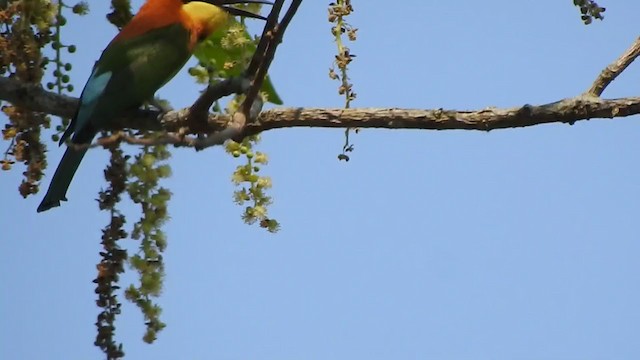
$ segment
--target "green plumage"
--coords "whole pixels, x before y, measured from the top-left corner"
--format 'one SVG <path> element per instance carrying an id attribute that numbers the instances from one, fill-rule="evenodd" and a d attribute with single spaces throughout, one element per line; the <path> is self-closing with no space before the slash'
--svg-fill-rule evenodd
<path id="1" fill-rule="evenodd" d="M 92 74 L 83 90 L 77 112 L 61 139 L 61 143 L 70 138 L 73 144 L 89 144 L 99 130 L 108 127 L 109 122 L 122 115 L 128 110 L 139 107 L 142 103 L 152 98 L 157 90 L 169 81 L 184 65 L 192 54 L 188 46 L 190 33 L 180 23 L 166 27 L 154 29 L 142 35 L 128 39 L 118 39 L 109 44 L 95 65 Z M 39 207 L 38 213 L 60 205 L 61 200 L 66 200 L 66 193 L 72 179 L 87 149 L 76 149 L 69 147 L 55 172 L 48 191 Z"/>

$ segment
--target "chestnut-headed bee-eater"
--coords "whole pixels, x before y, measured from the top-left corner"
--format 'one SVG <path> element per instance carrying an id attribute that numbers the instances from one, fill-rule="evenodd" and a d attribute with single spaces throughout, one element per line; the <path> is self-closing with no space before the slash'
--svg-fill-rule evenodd
<path id="1" fill-rule="evenodd" d="M 140 10 L 132 19 L 108 45 L 94 66 L 91 74 L 82 92 L 77 110 L 70 124 L 60 139 L 60 145 L 70 138 L 71 145 L 67 147 L 63 157 L 56 170 L 47 192 L 36 211 L 41 212 L 60 205 L 60 201 L 66 201 L 66 192 L 87 148 L 74 146 L 72 144 L 89 144 L 98 132 L 103 129 L 114 119 L 152 99 L 156 91 L 169 81 L 185 64 L 191 56 L 196 45 L 226 24 L 230 16 L 241 16 L 260 19 L 266 19 L 257 14 L 229 6 L 233 4 L 248 3 L 271 4 L 263 0 L 147 0 Z"/>

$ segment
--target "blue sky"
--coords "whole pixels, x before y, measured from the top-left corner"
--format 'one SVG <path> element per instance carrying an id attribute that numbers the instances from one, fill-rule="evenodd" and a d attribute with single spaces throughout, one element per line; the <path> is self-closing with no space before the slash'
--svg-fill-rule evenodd
<path id="1" fill-rule="evenodd" d="M 165 226 L 170 242 L 166 253 L 167 279 L 161 302 L 167 327 L 153 346 L 142 344 L 143 320 L 134 305 L 125 305 L 117 330 L 129 359 L 636 359 L 640 357 L 640 281 L 640 234 L 638 218 L 640 211 L 640 124 L 637 117 L 491 132 L 451 131 L 365 130 L 353 137 L 356 150 L 349 163 L 336 161 L 343 141 L 341 130 L 289 129 L 265 132 L 260 149 L 270 154 L 271 163 L 262 170 L 274 179 L 272 215 L 280 220 L 283 229 L 275 236 L 241 222 L 241 209 L 233 204 L 230 177 L 237 162 L 217 147 L 200 153 L 178 149 L 171 160 L 174 176 L 165 183 L 174 193 L 170 206 L 172 220 Z M 360 28 L 351 75 L 358 98 L 353 106 L 472 109 L 546 103 L 583 93 L 603 68 L 623 52 L 637 36 L 638 2 L 600 1 L 607 9 L 605 21 L 585 27 L 570 0 L 459 2 L 409 0 L 389 8 L 387 1 L 354 1 L 353 25 Z M 94 198 L 104 183 L 101 172 L 108 158 L 104 150 L 93 150 L 85 159 L 68 194 L 70 201 L 49 212 L 35 214 L 41 195 L 22 200 L 17 191 L 22 169 L 0 175 L 3 203 L 0 278 L 0 359 L 102 358 L 94 346 L 96 309 L 93 289 L 100 233 L 108 215 L 98 211 Z M 335 52 L 324 1 L 305 1 L 285 38 L 270 72 L 286 106 L 340 107 L 343 103 L 327 73 Z M 116 31 L 103 20 L 106 4 L 94 2 L 90 17 L 70 17 L 66 32 L 78 47 L 72 77 L 79 90 L 95 60 Z M 200 89 L 184 72 L 158 93 L 177 107 L 190 105 Z M 605 97 L 638 96 L 640 67 L 634 64 L 604 92 Z M 51 145 L 50 168 L 59 161 L 61 150 Z M 125 206 L 131 224 L 138 210 Z"/>

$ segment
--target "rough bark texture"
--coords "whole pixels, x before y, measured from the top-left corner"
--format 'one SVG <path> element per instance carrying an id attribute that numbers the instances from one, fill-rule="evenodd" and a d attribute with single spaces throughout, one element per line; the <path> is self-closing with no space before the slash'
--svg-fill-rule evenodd
<path id="1" fill-rule="evenodd" d="M 640 113 L 640 97 L 633 97 L 617 99 L 602 99 L 595 96 L 584 95 L 542 105 L 527 105 L 511 108 L 488 108 L 470 111 L 431 109 L 356 108 L 352 109 L 310 108 L 276 108 L 261 112 L 256 120 L 246 125 L 244 135 L 280 128 L 307 127 L 344 128 L 348 127 L 369 128 L 445 130 L 489 130 L 530 126 L 549 123 L 574 123 L 582 120 L 624 117 Z M 138 110 L 115 124 L 112 130 L 125 129 L 163 130 L 169 132 L 185 134 L 210 134 L 224 129 L 232 120 L 230 116 L 210 115 L 207 123 L 195 123 L 189 119 L 189 108 L 167 112 L 159 121 L 160 113 L 152 110 Z M 58 116 L 69 117 L 73 115 L 78 99 L 49 92 L 39 87 L 0 77 L 0 99 L 35 110 Z"/>

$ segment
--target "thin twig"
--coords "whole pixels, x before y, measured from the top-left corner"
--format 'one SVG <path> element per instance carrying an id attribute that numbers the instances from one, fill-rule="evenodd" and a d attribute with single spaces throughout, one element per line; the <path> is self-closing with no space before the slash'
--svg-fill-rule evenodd
<path id="1" fill-rule="evenodd" d="M 267 60 L 269 48 L 273 46 L 274 37 L 275 37 L 274 31 L 278 25 L 279 14 L 284 4 L 284 0 L 276 0 L 267 19 L 265 27 L 261 36 L 260 41 L 249 65 L 247 69 L 246 75 L 252 79 L 251 85 L 247 91 L 245 99 L 240 108 L 247 118 L 251 116 L 250 111 L 254 101 L 258 94 L 262 84 L 263 79 L 259 75 L 264 64 Z"/>
<path id="2" fill-rule="evenodd" d="M 281 23 L 275 25 L 271 32 L 268 35 L 268 46 L 267 46 L 263 57 L 256 72 L 254 80 L 251 87 L 247 92 L 245 101 L 242 108 L 245 114 L 249 115 L 253 102 L 256 98 L 273 60 L 278 46 L 282 41 L 285 31 L 301 4 L 302 0 L 293 0 Z"/>
<path id="3" fill-rule="evenodd" d="M 122 131 L 118 131 L 110 135 L 101 137 L 97 139 L 91 144 L 81 144 L 67 143 L 67 146 L 71 146 L 76 150 L 96 148 L 97 147 L 108 147 L 111 145 L 119 143 L 126 143 L 132 145 L 152 146 L 155 145 L 170 145 L 190 147 L 195 147 L 197 140 L 195 137 L 186 137 L 171 133 L 166 133 L 159 137 L 158 136 L 150 137 L 137 137 L 129 135 Z"/>
<path id="4" fill-rule="evenodd" d="M 218 145 L 222 145 L 226 140 L 238 138 L 242 134 L 247 122 L 246 116 L 242 112 L 237 112 L 232 115 L 232 120 L 226 128 L 219 132 L 213 133 L 206 137 L 199 137 L 194 144 L 195 150 L 202 150 L 206 148 Z"/>
<path id="5" fill-rule="evenodd" d="M 208 86 L 207 88 L 199 97 L 190 108 L 190 116 L 197 118 L 206 118 L 213 103 L 223 97 L 236 93 L 243 93 L 249 86 L 246 79 L 242 77 L 233 77 Z"/>
<path id="6" fill-rule="evenodd" d="M 260 41 L 257 46 L 256 50 L 248 67 L 246 71 L 248 76 L 255 75 L 265 53 L 267 47 L 269 43 L 269 34 L 273 29 L 276 25 L 278 21 L 280 12 L 283 6 L 285 0 L 276 0 L 267 19 L 263 32 L 261 36 Z"/>
<path id="7" fill-rule="evenodd" d="M 603 70 L 587 92 L 590 95 L 599 97 L 610 83 L 614 81 L 616 77 L 620 75 L 640 54 L 640 37 L 638 37 L 630 47 L 615 61 L 609 65 Z"/>

